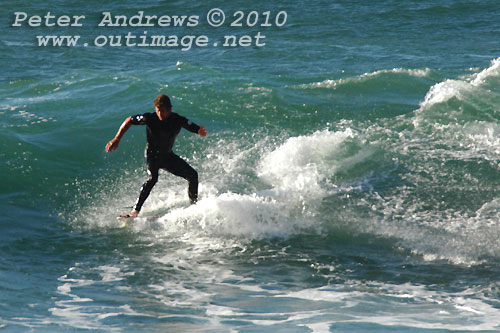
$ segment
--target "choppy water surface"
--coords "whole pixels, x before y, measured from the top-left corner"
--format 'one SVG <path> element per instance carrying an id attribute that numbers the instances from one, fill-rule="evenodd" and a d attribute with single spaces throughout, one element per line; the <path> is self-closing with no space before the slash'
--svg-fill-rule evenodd
<path id="1" fill-rule="evenodd" d="M 298 332 L 419 330 L 499 330 L 500 319 L 499 172 L 500 64 L 498 57 L 499 8 L 495 1 L 395 2 L 319 2 L 306 5 L 298 2 L 217 4 L 213 3 L 126 3 L 109 7 L 91 1 L 73 6 L 54 1 L 42 6 L 16 1 L 6 6 L 2 20 L 6 27 L 0 50 L 5 69 L 0 85 L 1 207 L 4 213 L 0 234 L 0 328 L 6 331 L 181 331 Z M 287 25 L 269 28 L 266 47 L 169 49 L 113 47 L 35 47 L 35 35 L 49 28 L 11 27 L 14 12 L 22 10 L 43 15 L 51 5 L 53 13 L 86 14 L 89 23 L 77 31 L 87 38 L 102 33 L 95 24 L 102 10 L 131 15 L 141 11 L 205 15 L 211 8 L 220 7 L 228 14 L 238 10 L 287 11 Z M 152 111 L 152 100 L 159 92 L 171 95 L 175 111 L 208 128 L 209 135 L 203 139 L 183 130 L 174 149 L 200 172 L 200 202 L 189 207 L 185 182 L 164 172 L 145 205 L 141 217 L 124 229 L 115 219 L 133 204 L 146 175 L 143 162 L 144 127 L 131 128 L 114 154 L 105 154 L 104 147 L 126 116 Z M 218 35 L 232 32 L 234 27 L 209 28 L 204 22 L 190 32 Z M 188 28 L 176 28 L 168 33 L 187 33 Z"/>

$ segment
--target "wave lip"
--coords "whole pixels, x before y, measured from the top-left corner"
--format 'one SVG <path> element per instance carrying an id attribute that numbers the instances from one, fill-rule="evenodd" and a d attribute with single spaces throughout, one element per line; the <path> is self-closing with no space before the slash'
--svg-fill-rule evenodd
<path id="1" fill-rule="evenodd" d="M 490 67 L 487 68 L 480 72 L 474 76 L 471 82 L 472 85 L 477 86 L 481 85 L 485 83 L 486 83 L 487 79 L 500 76 L 500 57 L 491 61 Z"/>
<path id="2" fill-rule="evenodd" d="M 262 159 L 258 173 L 260 177 L 271 184 L 274 189 L 284 191 L 288 193 L 298 192 L 302 194 L 318 195 L 322 195 L 321 181 L 335 173 L 340 166 L 336 160 L 336 156 L 340 149 L 343 142 L 354 135 L 352 130 L 349 128 L 341 132 L 319 131 L 307 136 L 301 136 L 289 138 L 286 142 L 276 149 L 268 154 Z"/>
<path id="3" fill-rule="evenodd" d="M 431 71 L 430 68 L 418 69 L 392 68 L 394 69 L 384 69 L 362 74 L 354 77 L 350 77 L 337 79 L 329 79 L 319 82 L 298 85 L 300 86 L 297 87 L 306 89 L 311 88 L 336 88 L 347 84 L 354 83 L 364 82 L 370 79 L 376 78 L 385 75 L 389 75 L 394 74 L 420 78 L 427 77 L 430 75 Z"/>
<path id="4" fill-rule="evenodd" d="M 447 102 L 453 98 L 460 100 L 467 99 L 471 95 L 479 93 L 494 93 L 491 89 L 498 85 L 498 82 L 489 82 L 500 77 L 500 58 L 493 59 L 489 67 L 477 73 L 465 78 L 456 80 L 450 79 L 444 81 L 433 85 L 426 95 L 423 102 L 419 105 L 423 110 L 437 104 Z"/>

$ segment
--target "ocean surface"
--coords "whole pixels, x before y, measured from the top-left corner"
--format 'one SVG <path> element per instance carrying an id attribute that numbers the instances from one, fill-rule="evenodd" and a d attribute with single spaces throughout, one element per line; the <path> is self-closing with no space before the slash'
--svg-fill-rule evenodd
<path id="1" fill-rule="evenodd" d="M 500 4 L 497 0 L 265 1 L 123 1 L 107 4 L 96 0 L 39 2 L 16 0 L 1 4 L 0 85 L 0 332 L 387 332 L 500 331 Z M 105 153 L 104 148 L 127 116 L 154 111 L 153 100 L 160 92 L 170 95 L 175 111 L 209 130 L 206 138 L 182 130 L 174 147 L 200 174 L 200 202 L 190 207 L 186 181 L 163 171 L 139 218 L 124 228 L 115 216 L 129 212 L 147 175 L 144 164 L 145 128 L 135 125 L 125 135 L 116 153 Z M 39 36 L 81 36 L 74 46 L 39 45 Z M 168 46 L 152 45 L 151 36 L 178 36 Z M 104 12 L 128 18 L 117 26 L 102 21 Z M 169 16 L 141 27 L 141 16 Z M 206 36 L 190 46 L 188 36 Z M 173 18 L 187 16 L 181 27 Z M 85 16 L 77 24 L 72 16 Z"/>

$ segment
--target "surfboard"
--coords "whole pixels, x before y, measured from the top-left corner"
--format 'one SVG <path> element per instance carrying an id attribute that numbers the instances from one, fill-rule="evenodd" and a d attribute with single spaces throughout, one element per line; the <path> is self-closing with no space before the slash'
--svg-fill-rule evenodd
<path id="1" fill-rule="evenodd" d="M 117 220 L 122 223 L 121 227 L 125 227 L 133 223 L 135 219 L 136 220 L 139 219 L 139 221 L 156 221 L 161 218 L 165 216 L 170 212 L 175 209 L 181 208 L 185 208 L 186 207 L 184 202 L 179 202 L 169 207 L 165 210 L 157 211 L 157 215 L 149 216 L 145 216 L 141 215 L 136 217 L 132 217 L 128 216 L 128 214 L 119 216 L 118 215 Z"/>
<path id="2" fill-rule="evenodd" d="M 131 217 L 119 216 L 118 215 L 117 220 L 122 223 L 121 227 L 126 227 L 130 225 L 137 219 L 139 219 L 149 221 L 154 221 L 161 217 L 162 216 L 149 216 L 143 217 L 145 216 L 137 217 Z"/>
<path id="3" fill-rule="evenodd" d="M 117 219 L 117 221 L 122 222 L 121 227 L 126 227 L 136 218 L 132 217 L 118 216 Z"/>

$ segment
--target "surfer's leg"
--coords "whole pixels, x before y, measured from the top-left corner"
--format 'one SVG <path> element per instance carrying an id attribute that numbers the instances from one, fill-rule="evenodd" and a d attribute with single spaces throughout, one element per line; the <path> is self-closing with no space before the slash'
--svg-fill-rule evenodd
<path id="1" fill-rule="evenodd" d="M 134 210 L 138 212 L 141 210 L 142 206 L 149 195 L 152 189 L 157 182 L 158 178 L 159 171 L 158 164 L 153 160 L 147 160 L 147 169 L 149 177 L 147 181 L 143 185 L 141 188 L 140 194 L 133 208 Z"/>
<path id="2" fill-rule="evenodd" d="M 192 204 L 197 202 L 198 196 L 198 173 L 184 160 L 175 154 L 171 153 L 167 159 L 165 164 L 161 166 L 163 168 L 175 175 L 183 178 L 187 180 L 189 184 L 188 187 L 188 192 L 189 198 Z"/>

